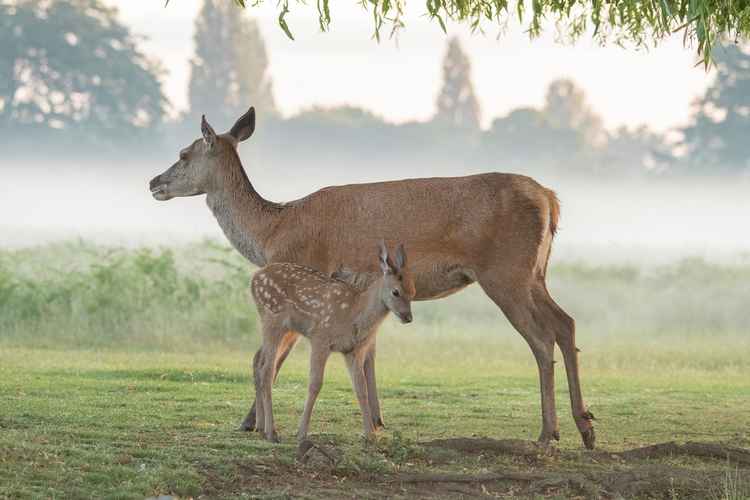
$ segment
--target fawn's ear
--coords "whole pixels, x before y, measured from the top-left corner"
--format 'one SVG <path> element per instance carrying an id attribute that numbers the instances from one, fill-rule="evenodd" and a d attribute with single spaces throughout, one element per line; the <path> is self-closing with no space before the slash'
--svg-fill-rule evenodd
<path id="1" fill-rule="evenodd" d="M 400 243 L 397 248 L 395 256 L 395 262 L 398 272 L 404 269 L 407 263 L 407 259 L 403 243 Z"/>
<path id="2" fill-rule="evenodd" d="M 211 126 L 207 121 L 204 114 L 202 115 L 201 124 L 201 131 L 208 150 L 210 151 L 214 148 L 216 141 L 216 134 L 214 130 Z"/>
<path id="3" fill-rule="evenodd" d="M 255 127 L 255 109 L 251 106 L 247 112 L 235 122 L 229 133 L 238 143 L 246 140 L 253 134 Z"/>
<path id="4" fill-rule="evenodd" d="M 379 261 L 381 269 L 384 274 L 395 273 L 395 267 L 390 258 L 388 254 L 387 248 L 383 240 L 378 241 Z"/>

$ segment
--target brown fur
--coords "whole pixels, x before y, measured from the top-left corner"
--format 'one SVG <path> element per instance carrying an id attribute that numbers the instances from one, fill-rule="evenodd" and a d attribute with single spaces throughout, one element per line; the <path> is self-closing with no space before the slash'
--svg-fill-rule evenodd
<path id="1" fill-rule="evenodd" d="M 375 336 L 379 325 L 389 312 L 394 312 L 404 323 L 412 320 L 410 304 L 414 289 L 410 274 L 401 267 L 404 261 L 388 259 L 387 251 L 383 250 L 381 257 L 382 273 L 365 290 L 358 290 L 344 282 L 324 275 L 317 270 L 290 263 L 271 263 L 256 273 L 251 282 L 251 292 L 262 322 L 263 344 L 254 357 L 253 366 L 256 392 L 257 428 L 268 440 L 277 441 L 273 417 L 272 386 L 280 354 L 301 335 L 310 340 L 310 378 L 308 396 L 298 434 L 300 442 L 306 438 L 313 407 L 322 386 L 324 370 L 328 358 L 333 351 L 344 354 L 362 413 L 364 434 L 370 434 L 382 425 L 372 365 Z M 399 247 L 398 253 L 403 256 L 403 249 Z"/>

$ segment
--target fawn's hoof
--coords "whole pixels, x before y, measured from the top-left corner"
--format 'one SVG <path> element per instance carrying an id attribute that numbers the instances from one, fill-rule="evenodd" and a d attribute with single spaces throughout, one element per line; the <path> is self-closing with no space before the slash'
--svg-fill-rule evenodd
<path id="1" fill-rule="evenodd" d="M 551 431 L 547 431 L 543 430 L 538 438 L 538 442 L 542 445 L 546 447 L 552 444 L 553 441 L 560 441 L 560 434 L 558 429 Z"/>
<path id="2" fill-rule="evenodd" d="M 373 423 L 374 431 L 380 431 L 385 429 L 385 425 L 381 417 L 378 417 L 373 419 Z"/>
<path id="3" fill-rule="evenodd" d="M 274 443 L 280 443 L 280 439 L 278 434 L 275 430 L 273 431 L 264 433 L 264 439 L 268 441 Z"/>

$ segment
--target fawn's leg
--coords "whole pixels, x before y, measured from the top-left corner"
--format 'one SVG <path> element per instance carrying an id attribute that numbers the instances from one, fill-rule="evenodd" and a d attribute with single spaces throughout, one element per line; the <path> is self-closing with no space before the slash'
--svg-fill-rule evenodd
<path id="1" fill-rule="evenodd" d="M 326 347 L 312 343 L 311 348 L 310 365 L 309 372 L 308 395 L 306 399 L 297 437 L 299 441 L 303 441 L 306 437 L 308 432 L 311 415 L 315 402 L 322 387 L 326 362 L 330 354 L 330 350 Z"/>
<path id="2" fill-rule="evenodd" d="M 375 349 L 376 351 L 375 341 L 373 341 L 364 359 L 364 371 L 367 389 L 368 401 L 371 414 L 373 421 L 373 425 L 376 430 L 385 428 L 380 407 L 376 383 L 375 370 Z"/>
<path id="3" fill-rule="evenodd" d="M 353 387 L 355 392 L 362 412 L 363 422 L 363 431 L 366 437 L 370 435 L 375 431 L 369 405 L 367 385 L 364 370 L 364 354 L 355 352 L 345 355 L 346 362 L 348 367 Z"/>
<path id="4" fill-rule="evenodd" d="M 262 393 L 262 377 L 264 361 L 265 361 L 263 354 L 263 346 L 260 347 L 253 358 L 252 368 L 255 391 L 255 395 L 257 403 L 255 406 L 255 414 L 258 416 L 257 427 L 254 423 L 252 428 L 262 433 L 264 432 L 264 428 L 265 420 Z"/>
<path id="5" fill-rule="evenodd" d="M 261 349 L 262 364 L 258 374 L 260 392 L 258 401 L 262 408 L 262 412 L 264 417 L 262 431 L 266 439 L 273 442 L 278 442 L 278 437 L 274 425 L 272 401 L 272 389 L 276 368 L 276 362 L 280 346 L 286 334 L 271 324 L 264 324 L 263 333 L 263 345 Z"/>
<path id="6" fill-rule="evenodd" d="M 289 354 L 297 342 L 299 335 L 294 332 L 289 332 L 284 339 L 279 350 L 278 358 L 276 362 L 274 382 L 275 383 L 282 365 Z M 263 423 L 263 417 L 257 416 L 256 407 L 261 402 L 257 399 L 252 403 L 250 408 L 239 429 L 244 431 L 261 430 Z"/>
<path id="7" fill-rule="evenodd" d="M 279 441 L 275 428 L 273 416 L 272 397 L 272 388 L 275 369 L 275 364 L 273 361 L 276 355 L 275 346 L 271 347 L 269 345 L 269 349 L 264 349 L 264 353 L 265 360 L 262 371 L 260 375 L 261 383 L 260 392 L 262 411 L 264 418 L 263 431 L 265 439 L 272 442 L 277 442 Z"/>

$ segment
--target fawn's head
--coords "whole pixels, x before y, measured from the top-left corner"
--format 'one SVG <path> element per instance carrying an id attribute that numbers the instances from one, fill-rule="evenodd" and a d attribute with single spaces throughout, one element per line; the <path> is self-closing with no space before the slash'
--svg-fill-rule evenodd
<path id="1" fill-rule="evenodd" d="M 234 125 L 229 132 L 217 135 L 203 115 L 201 122 L 202 138 L 196 140 L 190 145 L 180 151 L 179 160 L 163 173 L 150 181 L 150 189 L 153 197 L 161 202 L 177 197 L 184 197 L 204 194 L 218 187 L 219 169 L 226 165 L 226 155 L 236 155 L 235 151 L 238 144 L 247 139 L 253 134 L 255 127 L 255 111 L 252 106 Z"/>
<path id="2" fill-rule="evenodd" d="M 403 244 L 399 244 L 392 260 L 385 243 L 381 241 L 378 246 L 380 267 L 383 273 L 382 277 L 378 281 L 381 299 L 386 308 L 392 312 L 404 323 L 412 322 L 411 301 L 416 293 L 413 278 L 406 268 L 407 259 Z"/>

